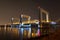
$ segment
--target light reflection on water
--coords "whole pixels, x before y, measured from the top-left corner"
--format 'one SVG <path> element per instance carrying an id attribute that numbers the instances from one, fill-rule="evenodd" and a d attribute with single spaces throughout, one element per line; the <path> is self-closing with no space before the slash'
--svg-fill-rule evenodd
<path id="1" fill-rule="evenodd" d="M 5 27 L 0 27 L 0 33 L 2 33 L 6 36 L 14 38 L 12 37 L 18 37 L 22 39 L 25 38 L 35 37 L 37 33 L 38 34 L 40 32 L 35 33 L 31 33 L 31 28 L 9 28 L 11 27 L 3 28 Z M 39 32 L 39 29 L 38 30 Z M 32 34 L 33 34 L 33 35 L 32 36 Z"/>

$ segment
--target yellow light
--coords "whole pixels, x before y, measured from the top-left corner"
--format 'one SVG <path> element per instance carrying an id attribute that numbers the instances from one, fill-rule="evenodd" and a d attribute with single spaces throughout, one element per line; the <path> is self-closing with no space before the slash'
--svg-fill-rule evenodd
<path id="1" fill-rule="evenodd" d="M 35 37 L 36 36 L 35 33 L 32 33 L 32 37 Z"/>

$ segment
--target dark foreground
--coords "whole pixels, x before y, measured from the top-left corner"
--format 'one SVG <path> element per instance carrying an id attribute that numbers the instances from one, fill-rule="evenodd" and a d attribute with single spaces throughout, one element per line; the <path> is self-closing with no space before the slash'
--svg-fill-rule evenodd
<path id="1" fill-rule="evenodd" d="M 22 36 L 17 34 L 19 33 L 15 30 L 16 31 L 8 31 L 10 30 L 5 31 L 4 29 L 0 29 L 0 40 L 60 40 L 60 28 L 58 29 L 53 33 L 48 35 L 37 37 L 28 39 L 24 39 L 20 37 Z"/>
<path id="2" fill-rule="evenodd" d="M 53 33 L 48 35 L 47 35 L 34 38 L 30 39 L 26 39 L 29 40 L 60 40 L 60 28 L 58 29 Z"/>

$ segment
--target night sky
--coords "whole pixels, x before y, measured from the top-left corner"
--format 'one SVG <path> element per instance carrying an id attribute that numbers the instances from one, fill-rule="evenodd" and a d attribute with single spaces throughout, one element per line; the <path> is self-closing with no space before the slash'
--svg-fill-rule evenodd
<path id="1" fill-rule="evenodd" d="M 60 15 L 60 1 L 56 0 L 8 0 L 10 1 L 6 0 L 2 1 L 4 0 L 0 1 L 0 24 L 5 24 L 10 22 L 11 17 L 14 17 L 19 18 L 19 15 L 22 13 L 28 15 L 32 17 L 32 19 L 38 19 L 38 15 L 39 11 L 37 7 L 39 6 L 49 12 L 49 19 L 54 20 L 54 21 L 58 19 L 59 19 Z"/>

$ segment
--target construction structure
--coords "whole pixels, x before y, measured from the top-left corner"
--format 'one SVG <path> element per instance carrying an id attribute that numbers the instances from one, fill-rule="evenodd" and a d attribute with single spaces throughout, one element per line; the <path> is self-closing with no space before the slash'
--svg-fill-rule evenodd
<path id="1" fill-rule="evenodd" d="M 41 8 L 40 8 L 41 20 L 41 22 L 45 22 L 49 22 L 48 12 Z M 47 15 L 46 16 L 46 18 L 47 19 L 43 20 L 43 14 Z M 45 21 L 45 20 L 46 20 L 47 21 Z"/>

